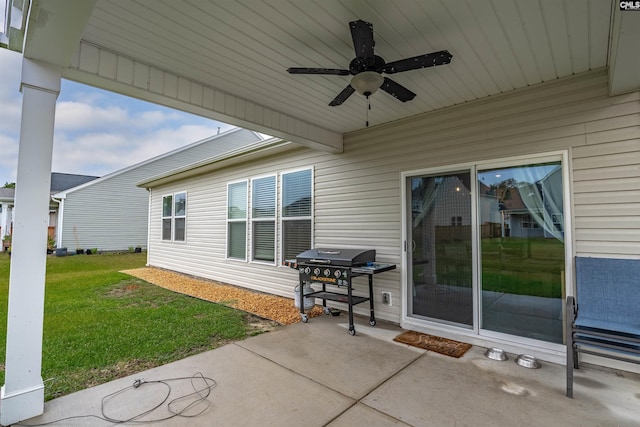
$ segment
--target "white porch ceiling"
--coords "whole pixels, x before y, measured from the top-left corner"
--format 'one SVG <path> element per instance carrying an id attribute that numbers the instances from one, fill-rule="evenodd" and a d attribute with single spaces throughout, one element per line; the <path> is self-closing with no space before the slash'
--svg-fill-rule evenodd
<path id="1" fill-rule="evenodd" d="M 77 55 L 63 76 L 161 103 L 172 97 L 152 87 L 154 77 L 175 81 L 176 102 L 169 105 L 313 146 L 313 142 L 333 151 L 340 151 L 342 135 L 365 127 L 366 100 L 356 92 L 342 106 L 331 107 L 327 105 L 348 84 L 351 76 L 317 75 L 289 75 L 287 67 L 346 68 L 355 55 L 347 22 L 360 19 L 373 23 L 376 53 L 388 62 L 445 49 L 453 55 L 452 64 L 395 74 L 390 77 L 418 95 L 404 104 L 381 90 L 372 96 L 368 122 L 373 126 L 608 66 L 610 62 L 620 67 L 616 81 L 621 90 L 638 90 L 640 70 L 635 70 L 638 60 L 629 60 L 629 50 L 638 45 L 624 35 L 626 30 L 640 27 L 640 12 L 623 12 L 626 23 L 622 20 L 617 1 L 601 0 L 369 0 L 266 0 L 97 0 L 80 38 L 72 43 Z M 55 9 L 59 3 L 74 4 L 74 0 L 35 3 L 40 8 Z M 617 61 L 610 59 L 610 37 L 614 38 Z M 37 46 L 24 51 L 38 60 Z M 218 97 L 206 103 L 206 90 Z M 131 68 L 128 84 L 122 67 Z M 104 68 L 114 67 L 111 76 Z M 193 98 L 194 88 L 202 93 Z"/>

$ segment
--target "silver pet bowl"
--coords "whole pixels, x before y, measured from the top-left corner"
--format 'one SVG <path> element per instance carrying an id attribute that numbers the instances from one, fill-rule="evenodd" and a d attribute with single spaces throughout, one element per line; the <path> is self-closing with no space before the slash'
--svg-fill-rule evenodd
<path id="1" fill-rule="evenodd" d="M 531 369 L 537 369 L 541 367 L 541 366 L 537 359 L 533 356 L 525 354 L 521 354 L 515 359 L 515 363 L 519 365 L 520 366 Z"/>
<path id="2" fill-rule="evenodd" d="M 502 361 L 508 360 L 507 354 L 501 349 L 497 348 L 493 347 L 495 348 L 489 348 L 484 354 L 486 357 L 493 360 Z"/>

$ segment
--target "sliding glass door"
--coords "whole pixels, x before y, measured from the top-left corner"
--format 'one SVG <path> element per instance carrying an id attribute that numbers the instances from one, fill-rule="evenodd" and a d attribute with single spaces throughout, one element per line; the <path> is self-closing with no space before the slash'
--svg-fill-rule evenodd
<path id="1" fill-rule="evenodd" d="M 430 175 L 413 177 L 409 179 L 411 214 L 411 255 L 410 259 L 411 283 L 411 314 L 415 316 L 472 327 L 473 323 L 471 220 L 470 172 L 463 172 L 445 175 Z"/>
<path id="2" fill-rule="evenodd" d="M 419 173 L 406 176 L 407 260 L 407 315 L 415 319 L 446 324 L 471 329 L 481 335 L 504 334 L 553 343 L 563 343 L 563 304 L 565 281 L 564 205 L 562 163 L 558 161 L 531 164 L 513 163 L 506 167 L 485 167 L 470 165 L 467 170 L 444 173 Z"/>
<path id="3" fill-rule="evenodd" d="M 562 169 L 559 162 L 478 171 L 479 217 L 481 236 L 480 242 L 481 296 L 482 329 L 562 344 L 563 337 L 562 320 L 562 305 L 564 285 L 564 229 L 563 214 Z"/>

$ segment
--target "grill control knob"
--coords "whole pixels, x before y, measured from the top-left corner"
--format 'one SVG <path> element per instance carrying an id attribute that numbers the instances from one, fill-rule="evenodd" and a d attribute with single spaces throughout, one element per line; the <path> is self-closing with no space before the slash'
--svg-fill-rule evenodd
<path id="1" fill-rule="evenodd" d="M 334 272 L 334 276 L 337 278 L 340 278 L 342 274 L 343 273 L 339 270 L 337 270 Z"/>
<path id="2" fill-rule="evenodd" d="M 331 274 L 331 270 L 329 269 L 325 269 L 323 273 L 324 273 L 324 276 L 329 277 Z"/>
<path id="3" fill-rule="evenodd" d="M 314 270 L 314 275 L 318 276 L 320 273 L 320 269 L 316 267 Z"/>
<path id="4" fill-rule="evenodd" d="M 304 269 L 304 273 L 307 274 L 309 274 L 311 270 L 310 267 L 305 267 Z"/>

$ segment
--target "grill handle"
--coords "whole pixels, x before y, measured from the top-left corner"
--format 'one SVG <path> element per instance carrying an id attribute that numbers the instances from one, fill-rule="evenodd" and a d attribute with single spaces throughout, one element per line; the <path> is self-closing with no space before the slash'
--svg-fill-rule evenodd
<path id="1" fill-rule="evenodd" d="M 311 259 L 309 260 L 311 263 L 324 264 L 331 264 L 331 260 L 327 259 Z"/>

